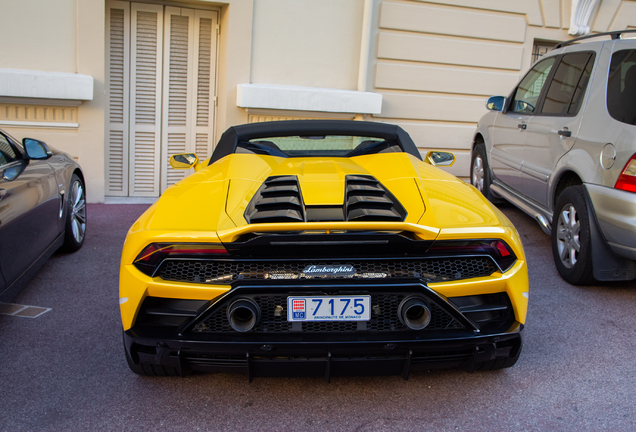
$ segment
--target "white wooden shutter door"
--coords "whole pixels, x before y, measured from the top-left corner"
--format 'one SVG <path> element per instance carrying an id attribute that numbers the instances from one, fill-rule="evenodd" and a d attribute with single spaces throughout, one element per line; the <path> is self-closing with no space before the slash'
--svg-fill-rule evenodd
<path id="1" fill-rule="evenodd" d="M 107 37 L 107 44 L 109 52 L 108 87 L 109 100 L 108 104 L 107 163 L 106 194 L 110 196 L 128 196 L 128 132 L 129 110 L 129 62 L 130 54 L 129 50 L 130 40 L 130 3 L 118 1 L 111 1 L 107 3 L 106 20 L 108 26 Z"/>
<path id="2" fill-rule="evenodd" d="M 216 54 L 218 22 L 218 13 L 214 11 L 208 11 L 196 10 L 195 15 L 195 33 L 194 50 L 196 81 L 196 88 L 193 97 L 193 110 L 196 114 L 196 120 L 193 124 L 193 133 L 195 141 L 195 146 L 194 150 L 202 161 L 211 155 L 213 145 L 214 131 L 216 83 Z"/>
<path id="3" fill-rule="evenodd" d="M 130 81 L 130 153 L 129 196 L 159 196 L 159 178 L 161 123 L 161 97 L 163 21 L 163 6 L 157 5 L 131 3 L 131 58 Z"/>
<path id="4" fill-rule="evenodd" d="M 192 114 L 190 101 L 193 85 L 193 58 L 192 45 L 194 29 L 194 10 L 174 7 L 166 7 L 165 12 L 164 43 L 164 85 L 162 151 L 162 176 L 161 187 L 162 191 L 183 178 L 187 172 L 183 170 L 175 170 L 170 167 L 168 161 L 171 155 L 190 151 Z"/>

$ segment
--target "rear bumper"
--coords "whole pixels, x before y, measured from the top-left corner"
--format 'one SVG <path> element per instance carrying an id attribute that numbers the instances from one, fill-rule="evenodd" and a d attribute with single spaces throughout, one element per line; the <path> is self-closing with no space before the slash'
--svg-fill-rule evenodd
<path id="1" fill-rule="evenodd" d="M 324 376 L 328 381 L 332 376 L 379 375 L 400 375 L 406 380 L 412 370 L 447 368 L 460 368 L 472 373 L 480 364 L 496 360 L 507 366 L 515 363 L 520 353 L 522 345 L 521 331 L 524 326 L 516 322 L 505 332 L 486 334 L 463 332 L 455 332 L 419 340 L 390 339 L 367 341 L 313 341 L 292 336 L 287 341 L 265 342 L 235 342 L 183 339 L 170 339 L 139 337 L 130 330 L 124 332 L 125 348 L 135 364 L 140 362 L 174 367 L 183 375 L 191 371 L 214 372 L 244 372 L 250 381 L 255 377 L 288 376 Z"/>
<path id="2" fill-rule="evenodd" d="M 632 260 L 636 260 L 636 193 L 624 191 L 598 185 L 588 184 L 584 184 L 587 190 L 595 212 L 601 232 L 609 245 L 618 255 Z"/>

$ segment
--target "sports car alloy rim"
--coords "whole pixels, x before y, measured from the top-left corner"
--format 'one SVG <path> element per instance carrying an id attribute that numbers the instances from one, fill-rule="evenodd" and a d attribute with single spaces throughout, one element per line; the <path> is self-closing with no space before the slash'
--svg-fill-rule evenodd
<path id="1" fill-rule="evenodd" d="M 73 237 L 77 243 L 81 243 L 85 235 L 86 219 L 86 209 L 83 186 L 79 181 L 75 181 L 72 186 L 70 198 L 72 206 L 70 218 L 71 218 L 71 225 Z"/>
<path id="2" fill-rule="evenodd" d="M 580 222 L 575 207 L 571 204 L 567 204 L 560 212 L 557 225 L 557 245 L 560 259 L 565 267 L 572 268 L 577 262 L 578 255 L 581 249 L 579 236 L 580 230 Z"/>
<path id="3" fill-rule="evenodd" d="M 481 192 L 483 192 L 484 182 L 484 175 L 483 160 L 478 154 L 473 161 L 472 172 L 472 184 Z"/>

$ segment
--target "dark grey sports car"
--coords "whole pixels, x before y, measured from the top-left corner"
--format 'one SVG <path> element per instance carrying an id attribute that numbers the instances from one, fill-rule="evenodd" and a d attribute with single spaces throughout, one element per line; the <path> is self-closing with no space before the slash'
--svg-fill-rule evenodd
<path id="1" fill-rule="evenodd" d="M 39 140 L 26 138 L 20 143 L 5 132 L 0 130 L 0 170 L 2 177 L 0 181 L 0 302 L 10 302 L 22 287 L 54 252 L 60 248 L 70 252 L 78 250 L 84 242 L 86 226 L 85 186 L 84 177 L 79 164 L 66 154 L 56 150 Z"/>

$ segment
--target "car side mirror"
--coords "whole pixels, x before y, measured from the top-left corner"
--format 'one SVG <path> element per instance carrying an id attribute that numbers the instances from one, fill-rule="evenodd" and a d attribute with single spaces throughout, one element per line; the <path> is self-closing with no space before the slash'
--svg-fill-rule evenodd
<path id="1" fill-rule="evenodd" d="M 505 103 L 505 99 L 507 99 L 503 96 L 492 96 L 487 99 L 486 104 L 486 108 L 491 111 L 503 111 L 503 110 Z"/>
<path id="2" fill-rule="evenodd" d="M 425 157 L 424 161 L 434 166 L 443 167 L 449 167 L 453 165 L 455 161 L 455 157 L 453 153 L 448 152 L 436 151 L 429 151 Z"/>
<path id="3" fill-rule="evenodd" d="M 44 142 L 35 139 L 29 138 L 25 138 L 21 141 L 24 147 L 27 155 L 29 159 L 38 160 L 46 160 L 52 156 L 52 152 Z"/>
<path id="4" fill-rule="evenodd" d="M 14 180 L 23 172 L 26 165 L 26 164 L 22 162 L 17 165 L 15 165 L 5 169 L 2 173 L 2 179 L 6 181 L 12 181 Z"/>
<path id="5" fill-rule="evenodd" d="M 170 166 L 175 169 L 189 169 L 194 167 L 196 172 L 200 167 L 199 159 L 196 154 L 192 153 L 182 153 L 180 154 L 176 154 L 171 156 L 169 160 Z"/>

